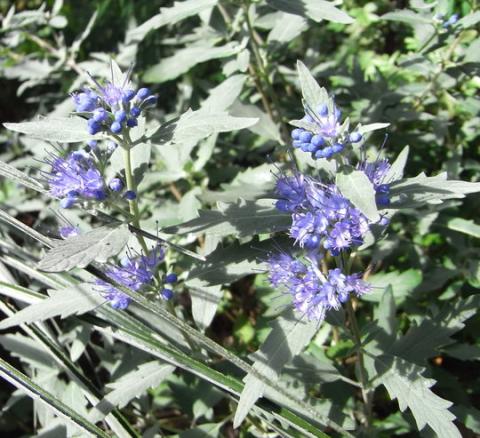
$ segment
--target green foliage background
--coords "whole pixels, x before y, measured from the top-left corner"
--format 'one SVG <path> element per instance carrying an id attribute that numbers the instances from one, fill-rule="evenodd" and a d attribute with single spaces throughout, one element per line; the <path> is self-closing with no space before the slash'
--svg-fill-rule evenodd
<path id="1" fill-rule="evenodd" d="M 207 267 L 181 254 L 171 255 L 183 281 L 175 302 L 181 319 L 249 363 L 268 337 L 289 301 L 268 285 L 261 263 L 267 237 L 284 218 L 268 224 L 257 220 L 269 208 L 254 202 L 272 192 L 274 167 L 288 168 L 289 120 L 302 117 L 301 93 L 295 68 L 297 59 L 303 61 L 354 123 L 390 123 L 388 129 L 373 132 L 368 139 L 369 155 L 383 153 L 393 161 L 407 144 L 411 147 L 405 177 L 447 172 L 449 179 L 479 181 L 480 66 L 479 10 L 475 1 L 440 1 L 434 4 L 447 15 L 474 16 L 473 23 L 457 30 L 439 28 L 432 41 L 420 16 L 429 13 L 433 1 L 343 1 L 337 6 L 354 18 L 350 25 L 306 18 L 279 24 L 283 16 L 266 1 L 219 0 L 211 14 L 202 12 L 151 31 L 135 43 L 128 32 L 174 3 L 126 0 L 94 1 L 66 0 L 57 13 L 67 19 L 64 27 L 38 22 L 13 31 L 3 28 L 0 50 L 0 122 L 20 122 L 41 115 L 69 113 L 60 105 L 84 83 L 77 72 L 105 69 L 111 56 L 125 69 L 134 61 L 135 81 L 148 84 L 160 99 L 150 118 L 163 125 L 153 143 L 140 191 L 147 229 L 158 227 L 179 244 L 209 255 Z M 299 348 L 305 350 L 284 367 L 281 376 L 282 385 L 355 436 L 435 436 L 431 428 L 435 412 L 449 422 L 445 400 L 452 402 L 456 426 L 466 438 L 480 435 L 478 361 L 480 357 L 478 303 L 480 280 L 478 193 L 463 199 L 449 199 L 439 206 L 422 203 L 402 210 L 393 219 L 388 234 L 356 259 L 356 272 L 368 268 L 375 292 L 356 305 L 373 397 L 372 425 L 364 429 L 354 342 L 339 320 L 328 319 L 315 336 Z M 133 347 L 124 339 L 136 332 L 125 329 L 135 319 L 107 311 L 30 325 L 22 332 L 11 330 L 0 335 L 1 356 L 84 417 L 91 404 L 65 366 L 70 362 L 99 390 L 98 399 L 121 387 L 126 401 L 116 403 L 119 415 L 143 436 L 322 436 L 320 430 L 334 437 L 343 433 L 300 407 L 266 396 L 237 429 L 232 427 L 243 375 L 232 363 L 202 349 L 193 358 L 198 361 L 175 369 L 156 364 L 150 349 Z M 5 284 L 16 285 L 18 294 L 45 294 L 47 289 L 69 285 L 68 274 L 35 274 L 29 270 L 43 250 L 31 239 L 2 225 L 0 275 L 4 313 L 14 312 L 25 303 Z M 0 432 L 12 436 L 76 436 L 74 431 L 5 382 L 0 391 Z M 10 216 L 50 237 L 55 235 L 58 218 L 53 213 L 54 203 L 4 177 L 0 178 L 0 203 Z M 188 111 L 205 108 L 206 102 L 237 117 L 259 117 L 261 122 L 244 130 L 234 126 L 210 131 L 206 136 L 185 128 L 172 146 L 167 122 Z M 29 141 L 13 131 L 1 131 L 0 160 L 32 175 L 49 143 Z M 131 315 L 165 335 L 144 341 L 169 358 L 189 351 L 176 329 L 137 306 Z M 62 50 L 73 45 L 97 10 L 94 26 L 75 54 L 62 60 Z M 209 382 L 222 380 L 212 370 L 233 378 L 237 394 L 231 396 Z M 154 373 L 158 377 L 140 393 L 131 390 L 136 381 Z M 418 21 L 385 15 L 406 7 L 414 9 Z M 83 211 L 68 218 L 87 227 L 99 224 Z M 60 368 L 47 353 L 54 349 L 50 342 L 69 358 Z M 280 409 L 290 409 L 315 428 L 311 431 L 287 415 Z M 16 1 L 17 12 L 37 9 L 41 2 Z M 215 306 L 205 309 L 196 291 L 212 295 Z M 216 46 L 222 52 L 199 63 L 199 56 Z M 126 331 L 113 336 L 105 322 L 110 320 Z M 172 62 L 169 58 L 194 47 L 200 50 Z M 194 230 L 198 211 L 208 232 Z M 394 383 L 412 389 L 412 394 L 395 393 Z M 312 164 L 297 155 L 297 165 L 310 170 Z M 12 2 L 0 1 L 0 11 L 5 17 Z M 99 421 L 98 428 L 111 431 L 111 425 Z M 49 67 L 44 74 L 39 73 L 39 62 Z M 238 219 L 242 214 L 255 220 L 245 223 Z M 229 81 L 227 90 L 212 91 Z M 250 7 L 250 28 L 245 12 Z M 45 11 L 56 7 L 48 1 Z M 180 351 L 166 351 L 171 344 Z M 458 436 L 447 430 L 444 436 Z"/>

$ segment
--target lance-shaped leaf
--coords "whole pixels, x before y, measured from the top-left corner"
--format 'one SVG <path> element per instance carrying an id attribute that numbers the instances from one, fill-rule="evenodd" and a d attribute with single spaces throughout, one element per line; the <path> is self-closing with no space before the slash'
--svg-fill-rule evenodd
<path id="1" fill-rule="evenodd" d="M 174 366 L 167 364 L 163 364 L 157 361 L 153 361 L 142 364 L 135 370 L 121 377 L 118 381 L 107 385 L 109 387 L 113 389 L 93 408 L 89 415 L 89 420 L 95 423 L 101 420 L 116 407 L 122 408 L 133 399 L 141 395 L 150 388 L 158 385 L 169 375 L 175 370 Z"/>
<path id="2" fill-rule="evenodd" d="M 297 0 L 293 1 L 289 0 L 267 0 L 267 3 L 273 8 L 292 14 L 299 15 L 303 17 L 309 18 L 317 22 L 324 20 L 346 24 L 353 23 L 354 21 L 348 14 L 334 6 L 334 2 L 322 0 Z"/>
<path id="3" fill-rule="evenodd" d="M 67 425 L 73 425 L 83 431 L 84 436 L 88 436 L 104 438 L 108 438 L 111 436 L 90 422 L 73 409 L 66 405 L 52 394 L 46 391 L 41 387 L 35 383 L 28 377 L 0 358 L 0 376 L 17 388 L 27 393 L 29 397 L 39 402 L 48 409 L 52 411 Z"/>
<path id="4" fill-rule="evenodd" d="M 87 121 L 79 117 L 68 117 L 64 118 L 44 118 L 34 121 L 19 123 L 4 123 L 5 128 L 17 132 L 47 141 L 51 141 L 63 143 L 70 143 L 86 141 L 93 138 L 87 131 Z"/>
<path id="5" fill-rule="evenodd" d="M 159 14 L 153 16 L 139 26 L 128 31 L 126 36 L 127 44 L 134 42 L 138 43 L 145 37 L 147 33 L 166 25 L 172 25 L 182 20 L 191 16 L 196 15 L 205 10 L 214 6 L 218 0 L 186 0 L 188 1 L 174 2 L 173 6 L 166 8 L 161 8 Z"/>
<path id="6" fill-rule="evenodd" d="M 4 329 L 21 324 L 41 321 L 58 316 L 65 318 L 71 315 L 79 315 L 94 309 L 106 301 L 99 293 L 97 288 L 92 284 L 80 284 L 78 285 L 55 291 L 51 291 L 49 297 L 37 303 L 32 304 L 0 322 L 0 329 Z"/>
<path id="7" fill-rule="evenodd" d="M 301 61 L 297 61 L 297 67 L 300 84 L 302 92 L 303 98 L 306 103 L 312 110 L 316 111 L 319 106 L 323 104 L 327 104 L 329 99 L 328 94 L 325 88 L 321 87 L 317 82 L 309 70 Z"/>
<path id="8" fill-rule="evenodd" d="M 391 183 L 400 179 L 403 177 L 404 170 L 407 160 L 409 153 L 409 146 L 405 146 L 400 153 L 394 162 L 393 162 L 384 179 L 384 183 Z"/>
<path id="9" fill-rule="evenodd" d="M 338 173 L 336 179 L 336 184 L 341 193 L 372 222 L 378 222 L 380 218 L 376 204 L 374 187 L 365 173 L 359 170 L 355 170 L 348 173 Z"/>
<path id="10" fill-rule="evenodd" d="M 464 198 L 466 194 L 480 192 L 480 182 L 470 182 L 458 180 L 447 180 L 447 173 L 442 173 L 433 177 L 427 177 L 423 172 L 416 177 L 404 179 L 393 183 L 391 186 L 391 203 L 389 207 L 393 209 L 404 208 L 424 207 L 425 203 L 434 204 L 440 204 L 446 199 Z"/>
<path id="11" fill-rule="evenodd" d="M 311 322 L 299 319 L 294 315 L 292 311 L 288 311 L 284 316 L 274 321 L 272 325 L 272 330 L 258 352 L 254 353 L 255 360 L 253 368 L 258 371 L 263 375 L 273 380 L 277 379 L 283 367 L 307 345 L 319 327 L 318 321 Z M 250 374 L 244 379 L 245 386 L 241 394 L 234 420 L 234 429 L 242 423 L 244 419 L 258 399 L 263 396 L 267 386 L 263 381 Z"/>
<path id="12" fill-rule="evenodd" d="M 59 272 L 68 271 L 76 267 L 83 268 L 93 261 L 105 263 L 111 257 L 119 253 L 125 246 L 130 236 L 130 232 L 125 224 L 116 224 L 97 228 L 84 234 L 74 236 L 62 241 L 59 241 L 53 248 L 48 251 L 38 264 L 38 269 L 48 272 Z"/>
<path id="13" fill-rule="evenodd" d="M 429 389 L 437 382 L 421 376 L 426 369 L 394 356 L 384 355 L 375 359 L 375 367 L 378 373 L 378 381 L 384 385 L 392 399 L 397 399 L 401 412 L 405 411 L 409 407 L 416 421 L 419 432 L 428 424 L 439 438 L 461 438 L 461 434 L 453 422 L 456 417 L 447 409 L 453 404 L 449 401 L 441 398 Z"/>
<path id="14" fill-rule="evenodd" d="M 172 56 L 164 59 L 159 63 L 149 68 L 145 73 L 143 77 L 144 81 L 150 83 L 161 83 L 176 78 L 198 64 L 214 59 L 229 57 L 237 54 L 245 48 L 237 43 L 228 43 L 223 46 L 215 47 L 189 47 L 179 50 Z"/>
<path id="15" fill-rule="evenodd" d="M 452 230 L 466 234 L 476 238 L 480 238 L 480 225 L 476 224 L 473 220 L 467 220 L 460 218 L 451 218 L 446 224 L 447 228 Z"/>
<path id="16" fill-rule="evenodd" d="M 262 233 L 266 233 L 279 231 L 287 229 L 291 222 L 291 216 L 274 208 L 272 200 L 248 201 L 241 200 L 234 204 L 218 203 L 219 210 L 200 210 L 199 217 L 180 225 L 169 227 L 161 231 L 170 234 L 185 234 L 189 233 L 200 234 L 204 233 L 213 235 L 224 236 L 232 234 L 242 237 Z"/>

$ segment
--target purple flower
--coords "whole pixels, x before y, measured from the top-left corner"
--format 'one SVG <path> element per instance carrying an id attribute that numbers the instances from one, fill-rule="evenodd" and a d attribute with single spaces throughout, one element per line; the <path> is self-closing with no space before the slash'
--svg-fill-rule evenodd
<path id="1" fill-rule="evenodd" d="M 135 257 L 126 257 L 122 259 L 119 266 L 111 266 L 104 273 L 113 281 L 137 292 L 152 284 L 154 280 L 156 271 L 159 265 L 163 261 L 164 255 L 164 249 L 158 246 L 152 250 L 148 256 L 142 255 Z M 107 282 L 97 279 L 96 284 L 101 287 L 100 291 L 105 298 L 110 302 L 111 306 L 117 309 L 123 309 L 127 308 L 131 300 L 131 298 Z"/>
<path id="2" fill-rule="evenodd" d="M 81 92 L 71 95 L 74 101 L 75 107 L 77 112 L 89 112 L 94 111 L 98 104 L 99 97 L 92 89 L 85 88 L 83 92 Z"/>
<path id="3" fill-rule="evenodd" d="M 131 88 L 128 74 L 123 83 L 119 84 L 113 82 L 107 82 L 102 85 L 94 79 L 92 79 L 96 86 L 95 89 L 86 88 L 81 92 L 72 95 L 75 105 L 76 111 L 92 113 L 88 116 L 88 125 L 87 129 L 91 136 L 103 131 L 115 134 L 121 134 L 125 124 L 127 128 L 132 128 L 138 125 L 137 118 L 145 108 L 156 104 L 156 96 L 152 95 L 147 88 L 140 88 L 138 91 Z"/>
<path id="4" fill-rule="evenodd" d="M 364 172 L 372 183 L 376 193 L 376 201 L 379 206 L 385 206 L 390 204 L 390 188 L 389 183 L 386 179 L 391 166 L 387 159 L 383 159 L 381 160 L 377 160 L 373 162 L 366 162 L 366 161 L 359 163 L 358 168 Z"/>
<path id="5" fill-rule="evenodd" d="M 105 198 L 104 180 L 91 155 L 82 150 L 70 153 L 64 158 L 54 154 L 46 161 L 51 167 L 50 172 L 44 174 L 50 189 L 50 193 L 55 197 L 73 200 L 80 198 L 101 200 Z M 73 205 L 72 202 L 65 201 L 64 204 L 71 204 L 66 207 Z"/>
<path id="6" fill-rule="evenodd" d="M 63 239 L 67 239 L 67 238 L 76 236 L 80 234 L 80 230 L 76 227 L 71 225 L 67 225 L 60 227 L 58 231 L 60 235 Z"/>
<path id="7" fill-rule="evenodd" d="M 343 274 L 340 269 L 332 269 L 325 275 L 318 269 L 318 260 L 314 259 L 303 261 L 285 253 L 270 255 L 267 261 L 269 267 L 269 281 L 275 287 L 281 287 L 292 296 L 292 301 L 295 309 L 310 320 L 322 321 L 325 317 L 326 311 L 340 308 L 342 303 L 347 301 L 351 293 L 360 296 L 371 291 L 371 287 L 368 283 L 362 280 L 360 274 L 347 275 Z"/>
<path id="8" fill-rule="evenodd" d="M 293 178 L 280 178 L 277 183 L 277 193 L 281 194 L 284 198 L 277 201 L 276 206 L 279 210 L 292 212 L 292 223 L 289 234 L 300 247 L 310 250 L 315 250 L 322 246 L 333 254 L 338 255 L 340 251 L 362 244 L 365 235 L 369 229 L 369 223 L 366 217 L 347 199 L 341 194 L 335 185 L 326 185 L 311 178 L 297 175 Z"/>
<path id="9" fill-rule="evenodd" d="M 279 210 L 287 212 L 293 212 L 305 202 L 305 193 L 304 176 L 298 173 L 291 177 L 281 176 L 283 177 L 278 178 L 276 185 L 276 192 L 280 199 L 276 202 L 276 206 Z"/>

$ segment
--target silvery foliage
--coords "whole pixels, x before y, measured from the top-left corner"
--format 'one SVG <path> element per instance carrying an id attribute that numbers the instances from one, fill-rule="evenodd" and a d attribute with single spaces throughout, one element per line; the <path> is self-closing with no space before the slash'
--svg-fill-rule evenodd
<path id="1" fill-rule="evenodd" d="M 479 104 L 472 94 L 478 85 L 480 11 L 467 11 L 456 21 L 446 1 L 430 3 L 412 0 L 409 8 L 376 15 L 368 7 L 349 8 L 324 0 L 233 2 L 222 0 L 187 0 L 175 2 L 137 25 L 132 24 L 112 56 L 103 52 L 80 54 L 98 20 L 94 10 L 83 32 L 67 46 L 62 31 L 68 27 L 61 0 L 49 8 L 17 12 L 13 6 L 2 19 L 1 77 L 20 82 L 17 93 L 37 96 L 38 113 L 30 119 L 5 122 L 0 167 L 2 192 L 0 216 L 0 309 L 2 313 L 0 344 L 10 354 L 0 361 L 0 376 L 17 388 L 3 407 L 7 415 L 26 394 L 34 400 L 36 432 L 64 436 L 159 436 L 172 427 L 155 417 L 157 411 L 178 406 L 189 422 L 175 423 L 180 436 L 222 436 L 231 426 L 256 436 L 348 436 L 418 432 L 443 437 L 460 437 L 459 424 L 479 434 L 478 411 L 469 404 L 466 390 L 454 387 L 452 368 L 439 368 L 442 362 L 478 360 L 478 347 L 463 336 L 480 303 L 473 291 L 480 286 L 478 241 L 480 227 L 471 215 L 471 193 L 479 192 L 478 165 L 469 149 L 478 136 Z M 386 214 L 391 222 L 387 232 L 373 228 L 351 262 L 365 271 L 373 290 L 351 308 L 328 313 L 321 325 L 292 310 L 290 298 L 265 283 L 268 253 L 291 250 L 290 215 L 275 208 L 275 182 L 279 175 L 292 170 L 334 181 L 343 195 L 373 223 Z M 323 86 L 332 76 L 335 87 L 328 87 L 351 120 L 345 124 L 363 135 L 351 153 L 390 157 L 390 205 L 377 206 L 372 184 L 363 173 L 292 149 L 287 118 L 297 127 L 306 103 L 313 106 L 326 96 Z M 93 85 L 97 82 L 148 84 L 160 101 L 128 131 L 128 142 L 113 149 L 120 137 L 105 131 L 90 135 L 85 114 L 75 112 L 71 98 L 59 90 L 44 98 L 38 94 L 44 85 L 74 93 Z M 87 143 L 97 148 L 100 172 L 106 184 L 116 177 L 135 188 L 136 199 L 109 189 L 110 199 L 85 199 L 64 210 L 41 176 L 48 151 L 59 153 L 85 148 Z M 375 34 L 374 21 L 411 34 L 409 50 L 399 51 L 394 64 L 354 46 L 367 21 Z M 125 287 L 121 275 L 107 275 L 111 266 L 129 266 L 157 245 L 163 250 L 147 288 Z M 158 37 L 166 41 L 160 57 L 152 58 L 131 76 L 126 74 L 146 42 Z M 318 41 L 339 29 L 347 35 L 341 57 L 326 57 Z M 127 310 L 112 309 L 97 282 L 128 297 Z M 243 305 L 253 289 L 257 306 L 247 318 Z M 175 270 L 179 280 L 169 301 L 167 275 Z M 79 234 L 61 239 L 56 228 L 78 226 Z M 232 332 L 225 336 L 217 331 L 226 318 L 234 319 Z M 163 93 L 172 82 L 177 96 L 166 103 Z M 22 53 L 26 41 L 36 46 L 34 52 Z M 385 127 L 389 133 L 385 148 L 381 147 Z M 207 65 L 212 76 L 200 76 Z M 446 252 L 438 258 L 435 244 Z M 295 58 L 303 60 L 296 71 Z"/>

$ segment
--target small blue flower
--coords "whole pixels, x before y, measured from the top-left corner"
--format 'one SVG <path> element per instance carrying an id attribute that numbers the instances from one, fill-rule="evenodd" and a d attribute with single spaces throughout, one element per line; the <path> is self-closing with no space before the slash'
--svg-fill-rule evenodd
<path id="1" fill-rule="evenodd" d="M 166 300 L 168 301 L 169 300 L 173 297 L 173 291 L 171 289 L 165 288 L 161 291 L 161 297 Z"/>
<path id="2" fill-rule="evenodd" d="M 108 277 L 114 281 L 136 292 L 142 291 L 153 283 L 156 271 L 158 267 L 164 258 L 164 250 L 158 246 L 152 250 L 148 256 L 143 255 L 135 257 L 126 257 L 121 260 L 120 266 L 111 266 L 104 272 Z M 106 282 L 98 279 L 95 284 L 100 286 L 100 292 L 110 303 L 113 308 L 119 309 L 123 309 L 127 308 L 131 300 L 128 296 L 113 286 Z"/>
<path id="3" fill-rule="evenodd" d="M 117 192 L 121 191 L 122 190 L 124 186 L 122 180 L 118 178 L 113 178 L 109 183 L 109 187 L 112 191 Z"/>
<path id="4" fill-rule="evenodd" d="M 318 259 L 312 258 L 305 262 L 285 253 L 270 255 L 267 261 L 269 267 L 269 279 L 273 287 L 282 287 L 291 295 L 294 308 L 308 319 L 321 321 L 325 318 L 326 312 L 332 309 L 339 309 L 349 298 L 351 293 L 360 296 L 371 291 L 371 286 L 366 282 L 362 280 L 360 274 L 347 275 L 343 274 L 340 269 L 331 269 L 325 276 L 318 267 Z"/>
<path id="5" fill-rule="evenodd" d="M 60 227 L 58 231 L 59 231 L 60 237 L 64 238 L 62 239 L 67 239 L 67 238 L 76 236 L 80 234 L 80 230 L 76 227 L 71 225 L 67 225 Z"/>
<path id="6" fill-rule="evenodd" d="M 71 95 L 74 101 L 75 107 L 77 112 L 89 112 L 94 110 L 98 106 L 99 96 L 92 90 L 87 88 L 82 92 Z"/>
<path id="7" fill-rule="evenodd" d="M 286 177 L 286 176 L 278 178 L 276 185 L 276 192 L 280 199 L 276 202 L 276 206 L 279 210 L 287 212 L 293 212 L 306 201 L 304 179 L 302 174 L 298 173 L 291 177 Z"/>
<path id="8" fill-rule="evenodd" d="M 91 155 L 82 150 L 73 152 L 69 154 L 64 158 L 54 154 L 46 161 L 51 167 L 50 172 L 44 172 L 43 174 L 49 186 L 49 190 L 52 195 L 59 198 L 63 198 L 60 205 L 64 208 L 70 208 L 79 198 L 86 199 L 93 199 L 100 200 L 105 199 L 105 187 L 104 180 Z"/>
<path id="9" fill-rule="evenodd" d="M 147 88 L 140 88 L 137 93 L 136 96 L 139 100 L 143 100 L 150 96 L 150 90 Z"/>
<path id="10" fill-rule="evenodd" d="M 124 197 L 128 200 L 132 200 L 136 199 L 137 195 L 135 191 L 129 190 L 128 190 L 124 193 Z"/>
<path id="11" fill-rule="evenodd" d="M 164 282 L 167 283 L 173 283 L 177 282 L 177 275 L 174 273 L 170 273 L 165 276 Z"/>
<path id="12" fill-rule="evenodd" d="M 111 132 L 115 134 L 117 134 L 121 132 L 122 130 L 122 124 L 119 122 L 115 121 L 111 124 L 110 128 Z"/>

